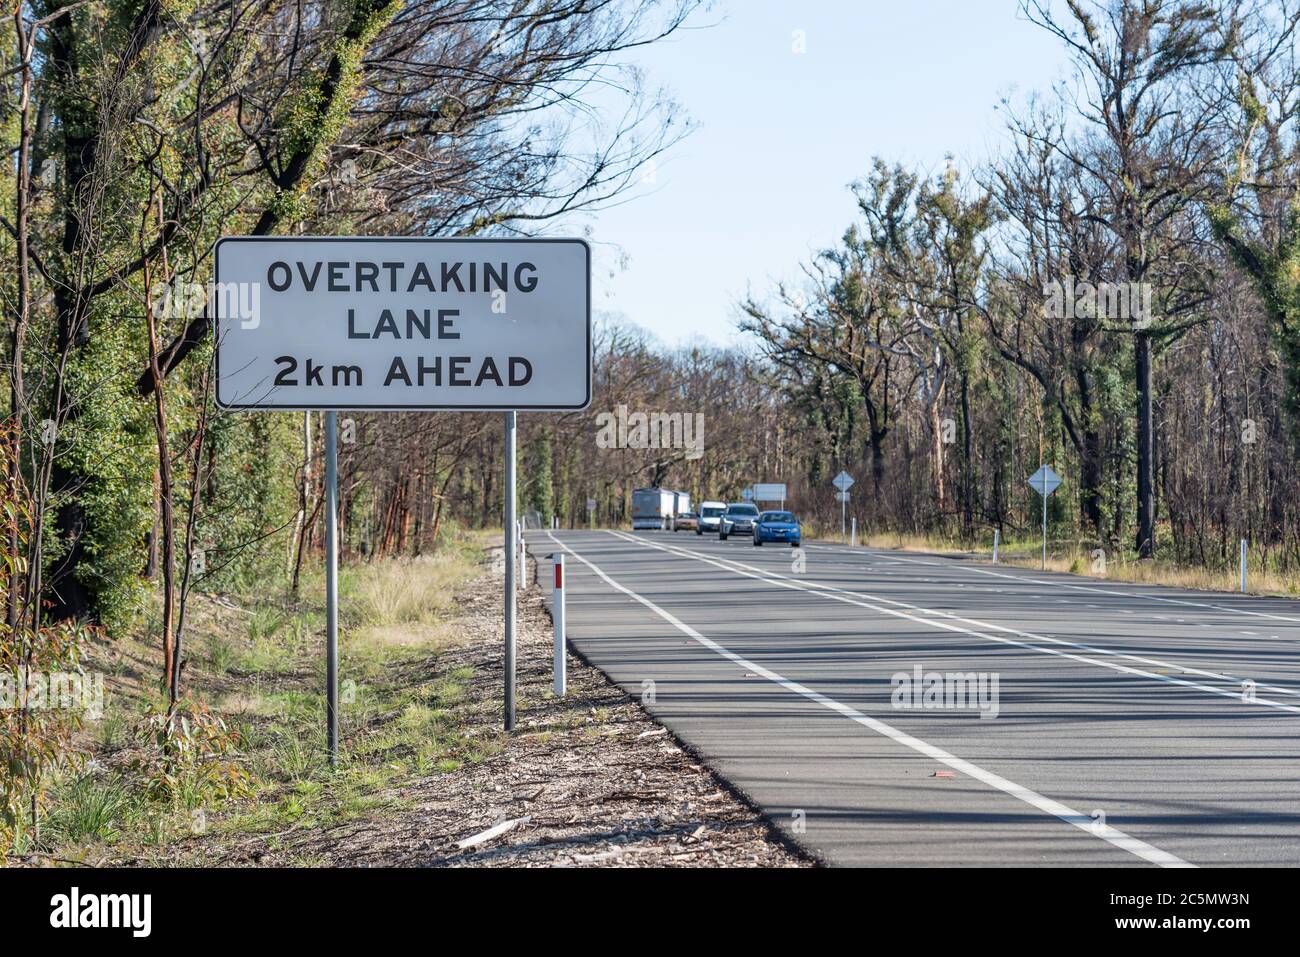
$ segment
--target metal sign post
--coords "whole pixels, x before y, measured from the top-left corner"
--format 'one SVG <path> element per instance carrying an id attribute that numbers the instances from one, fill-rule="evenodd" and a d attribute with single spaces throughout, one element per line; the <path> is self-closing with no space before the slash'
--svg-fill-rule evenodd
<path id="1" fill-rule="evenodd" d="M 846 512 L 847 504 L 851 499 L 849 491 L 839 491 L 835 493 L 836 502 L 841 503 L 841 530 L 842 538 L 846 533 Z"/>
<path id="2" fill-rule="evenodd" d="M 1028 484 L 1038 492 L 1042 500 L 1042 550 L 1041 566 L 1044 571 L 1046 567 L 1047 517 L 1047 500 L 1060 485 L 1062 481 L 1059 475 L 1049 466 L 1044 463 L 1028 480 Z"/>
<path id="3" fill-rule="evenodd" d="M 514 411 L 504 413 L 505 468 L 503 529 L 505 537 L 503 547 L 505 559 L 504 588 L 504 724 L 506 731 L 514 730 L 516 717 L 516 650 L 515 631 L 516 609 L 516 562 L 517 556 L 516 481 L 517 415 Z"/>
<path id="4" fill-rule="evenodd" d="M 856 481 L 843 469 L 831 482 L 838 490 L 837 497 L 841 504 L 841 527 L 841 538 L 846 537 L 846 509 L 849 498 L 849 490 Z"/>
<path id="5" fill-rule="evenodd" d="M 325 417 L 326 447 L 325 451 L 326 485 L 326 606 L 327 632 L 327 743 L 330 767 L 337 767 L 339 734 L 338 695 L 338 505 L 337 472 L 337 412 L 328 410 Z"/>

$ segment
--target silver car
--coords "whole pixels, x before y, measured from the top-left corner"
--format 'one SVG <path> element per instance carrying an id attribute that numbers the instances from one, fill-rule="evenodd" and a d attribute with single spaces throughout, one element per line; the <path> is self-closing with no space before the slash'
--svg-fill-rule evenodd
<path id="1" fill-rule="evenodd" d="M 733 503 L 728 506 L 719 523 L 719 539 L 724 542 L 732 533 L 752 535 L 753 525 L 759 514 L 757 507 L 748 503 Z"/>

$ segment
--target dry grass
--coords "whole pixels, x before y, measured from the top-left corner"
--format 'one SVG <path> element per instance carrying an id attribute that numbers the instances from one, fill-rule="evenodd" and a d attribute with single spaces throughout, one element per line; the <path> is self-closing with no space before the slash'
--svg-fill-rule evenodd
<path id="1" fill-rule="evenodd" d="M 900 550 L 923 551 L 940 554 L 960 554 L 969 551 L 956 541 L 943 538 L 928 538 L 919 535 L 894 532 L 896 533 L 881 533 L 865 536 L 858 536 L 865 547 Z"/>
<path id="2" fill-rule="evenodd" d="M 1075 574 L 1097 579 L 1174 587 L 1193 590 L 1239 592 L 1240 586 L 1238 570 L 1179 565 L 1162 561 L 1147 561 L 1113 560 L 1105 562 L 1104 573 L 1095 568 L 1091 553 L 1078 552 L 1072 555 L 1048 553 L 1047 570 Z M 1248 565 L 1248 594 L 1279 596 L 1293 596 L 1300 593 L 1300 580 L 1270 570 Z M 1000 556 L 1001 563 L 1036 570 L 1043 566 L 1039 555 L 1012 554 Z"/>
<path id="3" fill-rule="evenodd" d="M 249 748 L 262 784 L 255 798 L 209 810 L 203 834 L 179 834 L 153 847 L 136 848 L 127 837 L 95 853 L 151 866 L 646 866 L 808 866 L 811 862 L 784 846 L 768 823 L 648 717 L 637 702 L 576 657 L 570 661 L 568 695 L 560 700 L 551 695 L 552 625 L 531 575 L 520 589 L 517 621 L 519 726 L 510 735 L 501 730 L 501 564 L 497 545 L 468 582 L 458 582 L 446 619 L 455 642 L 449 647 L 392 648 L 374 627 L 344 631 L 343 676 L 357 680 L 356 700 L 342 709 L 343 763 L 337 772 L 329 772 L 321 759 L 319 695 L 306 693 L 319 677 L 267 688 L 261 708 L 273 719 L 240 724 L 257 735 Z M 493 841 L 464 850 L 455 843 L 506 819 L 522 819 L 519 826 Z M 382 595 L 409 578 L 411 567 L 375 569 Z M 98 801 L 83 800 L 87 820 L 94 825 Z M 419 623 L 398 626 L 398 630 L 419 630 Z"/>
<path id="4" fill-rule="evenodd" d="M 1050 541 L 1045 570 L 1104 580 L 1157 585 L 1193 590 L 1239 592 L 1239 574 L 1237 568 L 1216 568 L 1182 565 L 1166 561 L 1142 561 L 1111 557 L 1103 564 L 1095 562 L 1092 550 L 1077 546 L 1065 548 Z M 859 544 L 870 548 L 938 554 L 972 554 L 992 560 L 992 543 L 976 552 L 953 539 L 903 533 L 878 533 L 859 536 Z M 1294 596 L 1300 593 L 1300 577 L 1281 574 L 1277 570 L 1248 563 L 1248 594 L 1271 596 Z M 1003 544 L 999 557 L 999 564 L 1034 570 L 1042 568 L 1041 555 L 1036 548 L 1027 547 L 1024 541 Z M 837 535 L 824 536 L 827 540 L 847 544 L 847 540 Z"/>
<path id="5" fill-rule="evenodd" d="M 900 532 L 883 532 L 867 533 L 860 530 L 854 543 L 866 548 L 926 552 L 937 554 L 962 554 L 969 553 L 969 548 L 963 547 L 959 541 L 942 537 L 928 537 L 924 535 Z M 840 535 L 838 527 L 831 529 L 819 530 L 815 528 L 806 528 L 805 533 L 806 537 L 844 545 L 851 545 L 850 534 Z"/>
<path id="6" fill-rule="evenodd" d="M 469 550 L 444 549 L 432 556 L 383 562 L 361 567 L 353 572 L 350 590 L 363 624 L 374 627 L 387 627 L 434 623 L 451 604 L 453 592 L 475 571 L 475 557 Z"/>

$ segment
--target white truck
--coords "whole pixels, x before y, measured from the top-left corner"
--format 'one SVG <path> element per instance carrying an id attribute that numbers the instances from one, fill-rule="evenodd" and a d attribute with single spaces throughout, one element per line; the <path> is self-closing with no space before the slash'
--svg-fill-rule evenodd
<path id="1" fill-rule="evenodd" d="M 675 492 L 676 500 L 674 507 L 674 520 L 670 527 L 673 532 L 677 531 L 675 517 L 691 511 L 692 507 L 690 497 L 688 493 L 677 491 L 679 492 Z"/>
<path id="2" fill-rule="evenodd" d="M 654 529 L 659 530 L 673 530 L 676 515 L 690 510 L 690 498 L 688 493 L 673 490 L 658 488 L 634 489 L 632 496 L 632 530 Z"/>

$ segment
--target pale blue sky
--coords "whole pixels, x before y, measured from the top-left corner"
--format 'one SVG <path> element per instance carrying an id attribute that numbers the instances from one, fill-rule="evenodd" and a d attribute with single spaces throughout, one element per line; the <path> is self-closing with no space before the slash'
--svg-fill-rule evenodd
<path id="1" fill-rule="evenodd" d="M 656 166 L 654 186 L 641 186 L 638 198 L 590 217 L 594 257 L 593 308 L 623 314 L 670 345 L 700 337 L 720 344 L 735 340 L 735 303 L 749 288 L 765 294 L 776 278 L 795 278 L 799 263 L 840 236 L 856 211 L 847 185 L 866 173 L 875 154 L 932 172 L 942 169 L 948 152 L 964 167 L 997 151 L 1003 136 L 998 100 L 1009 95 L 1013 102 L 1068 75 L 1064 53 L 1048 34 L 1021 18 L 1016 0 L 723 0 L 694 20 L 699 25 L 639 54 L 633 62 L 644 68 L 649 85 L 666 87 L 700 127 Z M 795 30 L 803 31 L 807 52 L 793 53 Z"/>

